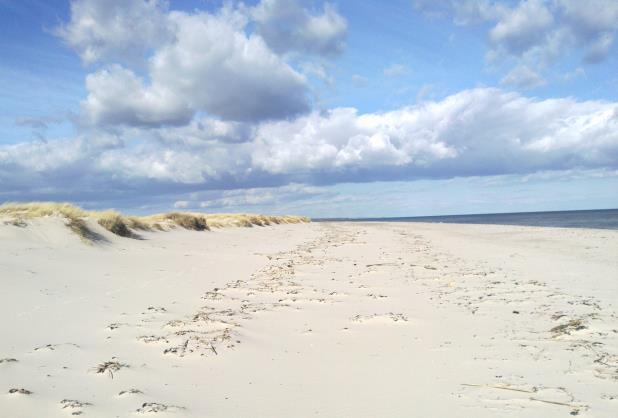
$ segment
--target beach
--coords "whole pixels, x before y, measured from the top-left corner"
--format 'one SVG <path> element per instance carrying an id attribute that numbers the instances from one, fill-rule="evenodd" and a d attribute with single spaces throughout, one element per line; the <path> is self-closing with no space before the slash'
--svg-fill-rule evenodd
<path id="1" fill-rule="evenodd" d="M 140 239 L 120 237 L 94 225 L 105 241 L 86 243 L 68 230 L 60 217 L 30 219 L 26 224 L 0 223 L 0 415 L 4 417 L 62 417 L 74 415 L 93 417 L 165 416 L 190 417 L 560 417 L 615 417 L 618 404 L 618 231 L 520 226 L 363 222 L 323 222 L 223 228 L 210 231 L 176 230 L 140 232 Z"/>

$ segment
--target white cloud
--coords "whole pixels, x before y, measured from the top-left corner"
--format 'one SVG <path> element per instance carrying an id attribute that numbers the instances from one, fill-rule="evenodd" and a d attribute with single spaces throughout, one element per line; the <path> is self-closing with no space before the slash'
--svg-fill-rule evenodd
<path id="1" fill-rule="evenodd" d="M 332 4 L 325 2 L 322 14 L 313 14 L 303 7 L 302 3 L 298 0 L 262 0 L 257 6 L 252 9 L 252 16 L 257 24 L 257 31 L 274 51 L 281 53 L 293 52 L 308 53 L 326 56 L 339 55 L 345 47 L 345 41 L 347 33 L 347 22 L 336 10 Z"/>
<path id="2" fill-rule="evenodd" d="M 573 35 L 574 42 L 583 45 L 586 50 L 585 59 L 589 62 L 598 62 L 604 60 L 607 56 L 613 44 L 616 32 L 618 29 L 618 3 L 614 0 L 590 0 L 585 2 L 574 0 L 557 0 L 558 7 L 562 13 L 565 24 Z"/>
<path id="3" fill-rule="evenodd" d="M 217 15 L 202 13 L 189 15 L 184 13 L 172 13 L 171 18 L 178 28 L 174 42 L 158 50 L 151 62 L 151 76 L 155 85 L 162 85 L 187 98 L 193 108 L 203 110 L 226 119 L 251 121 L 287 117 L 307 111 L 309 107 L 307 96 L 308 87 L 305 78 L 294 70 L 267 47 L 260 36 L 244 34 L 242 20 L 234 11 L 224 11 Z"/>
<path id="4" fill-rule="evenodd" d="M 399 64 L 392 64 L 384 69 L 383 71 L 384 75 L 388 76 L 389 77 L 397 77 L 404 76 L 408 74 L 409 70 L 405 65 Z"/>
<path id="5" fill-rule="evenodd" d="M 301 184 L 293 183 L 288 185 L 277 187 L 269 187 L 253 188 L 229 190 L 221 192 L 212 192 L 205 196 L 198 194 L 189 205 L 198 206 L 201 208 L 213 209 L 245 208 L 269 206 L 280 206 L 292 202 L 326 194 L 322 188 Z"/>
<path id="6" fill-rule="evenodd" d="M 457 25 L 469 25 L 491 20 L 497 20 L 506 13 L 507 6 L 498 2 L 487 0 L 462 0 L 451 2 L 454 9 L 454 20 Z"/>
<path id="7" fill-rule="evenodd" d="M 594 63 L 602 61 L 608 55 L 610 50 L 613 45 L 614 39 L 614 34 L 606 32 L 599 35 L 597 39 L 590 45 L 586 53 L 585 59 L 589 62 Z"/>
<path id="8" fill-rule="evenodd" d="M 187 103 L 176 91 L 160 84 L 146 87 L 142 81 L 133 72 L 118 65 L 113 65 L 107 68 L 88 75 L 86 79 L 86 87 L 89 92 L 88 97 L 80 104 L 89 122 L 93 124 L 108 124 L 147 125 L 184 124 L 190 121 L 194 112 Z"/>
<path id="9" fill-rule="evenodd" d="M 498 89 L 480 88 L 460 92 L 438 101 L 430 101 L 388 112 L 359 114 L 355 108 L 339 108 L 326 112 L 314 112 L 290 120 L 261 122 L 254 126 L 202 117 L 187 126 L 119 130 L 118 136 L 90 135 L 76 139 L 0 146 L 0 180 L 4 186 L 3 196 L 19 193 L 30 198 L 62 198 L 70 191 L 72 196 L 88 196 L 94 193 L 100 198 L 126 196 L 132 198 L 141 193 L 149 199 L 172 192 L 232 188 L 251 188 L 300 182 L 308 184 L 327 184 L 353 180 L 358 182 L 426 177 L 430 178 L 517 173 L 523 174 L 546 170 L 618 168 L 618 103 L 598 101 L 578 101 L 574 99 L 536 99 Z"/>
<path id="10" fill-rule="evenodd" d="M 304 74 L 308 76 L 313 76 L 320 80 L 324 83 L 332 87 L 335 83 L 335 78 L 331 75 L 327 66 L 321 63 L 313 62 L 303 62 L 300 66 Z"/>
<path id="11" fill-rule="evenodd" d="M 187 124 L 195 113 L 202 112 L 225 120 L 251 122 L 292 117 L 310 110 L 309 86 L 305 76 L 294 69 L 280 54 L 291 52 L 330 56 L 339 54 L 345 46 L 347 23 L 328 2 L 319 11 L 308 11 L 298 0 L 264 0 L 253 7 L 229 3 L 213 13 L 169 11 L 167 2 L 162 0 L 72 0 L 70 21 L 55 30 L 75 50 L 86 64 L 99 63 L 104 65 L 86 77 L 88 96 L 82 103 L 83 120 L 92 125 L 106 125 L 151 126 Z M 323 63 L 307 63 L 305 70 L 329 83 L 333 82 Z"/>
<path id="12" fill-rule="evenodd" d="M 518 55 L 526 51 L 542 39 L 546 31 L 553 23 L 553 16 L 545 5 L 541 0 L 526 0 L 521 2 L 518 6 L 509 12 L 503 15 L 489 33 L 490 39 L 493 43 L 502 47 L 514 55 Z"/>
<path id="13" fill-rule="evenodd" d="M 71 19 L 68 23 L 57 28 L 56 33 L 69 45 L 76 50 L 84 62 L 89 64 L 106 59 L 119 59 L 133 61 L 145 58 L 150 48 L 156 47 L 170 37 L 171 33 L 166 16 L 167 2 L 159 0 L 71 0 Z"/>
<path id="14" fill-rule="evenodd" d="M 532 70 L 524 65 L 519 65 L 509 72 L 501 81 L 502 84 L 517 87 L 523 89 L 531 89 L 545 85 L 545 80 Z"/>
<path id="15" fill-rule="evenodd" d="M 259 35 L 248 35 L 243 31 L 247 22 L 241 11 L 224 8 L 217 14 L 171 12 L 167 18 L 174 30 L 173 38 L 156 49 L 148 64 L 149 82 L 142 80 L 132 71 L 115 64 L 89 75 L 85 84 L 89 93 L 87 98 L 82 104 L 82 108 L 89 121 L 94 124 L 111 125 L 171 125 L 188 123 L 195 112 L 204 111 L 227 120 L 254 121 L 289 117 L 309 110 L 308 87 L 305 77 L 296 71 L 268 48 Z"/>
<path id="16" fill-rule="evenodd" d="M 586 73 L 584 69 L 580 67 L 579 67 L 574 70 L 569 72 L 567 72 L 562 75 L 562 80 L 566 82 L 569 82 L 577 78 L 586 76 Z"/>
<path id="17" fill-rule="evenodd" d="M 488 61 L 492 64 L 509 63 L 516 62 L 519 68 L 527 68 L 537 73 L 545 70 L 562 58 L 581 51 L 585 62 L 592 63 L 603 61 L 611 52 L 618 29 L 618 2 L 614 0 L 557 0 L 553 1 L 533 0 L 522 0 L 512 3 L 489 0 L 444 0 L 436 2 L 418 0 L 414 3 L 416 9 L 431 16 L 450 16 L 457 25 L 469 25 L 483 23 L 494 24 L 488 32 L 490 48 L 487 54 Z"/>

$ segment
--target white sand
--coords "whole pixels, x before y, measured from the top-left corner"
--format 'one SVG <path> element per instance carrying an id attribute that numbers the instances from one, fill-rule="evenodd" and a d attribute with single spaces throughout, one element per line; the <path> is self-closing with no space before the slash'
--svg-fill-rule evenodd
<path id="1" fill-rule="evenodd" d="M 0 417 L 61 417 L 79 413 L 92 417 L 125 417 L 147 415 L 189 417 L 517 417 L 618 417 L 618 231 L 536 228 L 480 225 L 336 223 L 228 229 L 211 232 L 176 231 L 144 234 L 144 240 L 122 239 L 99 229 L 111 242 L 86 246 L 56 219 L 39 219 L 24 228 L 0 223 Z M 95 373 L 97 365 L 110 361 L 126 367 L 111 372 Z M 33 393 L 9 393 L 10 389 L 24 389 Z"/>

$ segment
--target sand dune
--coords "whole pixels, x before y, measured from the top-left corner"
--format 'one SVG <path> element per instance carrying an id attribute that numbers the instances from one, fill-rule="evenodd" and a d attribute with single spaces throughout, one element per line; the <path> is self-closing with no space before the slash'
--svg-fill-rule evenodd
<path id="1" fill-rule="evenodd" d="M 618 231 L 474 225 L 351 223 L 280 224 L 267 228 L 230 228 L 201 233 L 178 227 L 166 233 L 140 229 L 140 240 L 116 236 L 87 216 L 88 227 L 105 239 L 87 244 L 67 228 L 64 217 L 50 216 L 0 224 L 0 311 L 3 337 L 0 346 L 0 412 L 6 417 L 119 416 L 238 417 L 408 417 L 412 416 L 459 417 L 561 417 L 565 416 L 614 417 L 618 406 L 618 258 Z"/>
<path id="2" fill-rule="evenodd" d="M 179 227 L 190 230 L 203 231 L 213 228 L 266 226 L 277 224 L 292 224 L 309 222 L 310 218 L 299 216 L 270 216 L 255 214 L 213 214 L 182 212 L 174 212 L 142 216 L 132 216 L 124 215 L 112 210 L 102 211 L 87 211 L 68 203 L 44 202 L 31 202 L 27 203 L 8 203 L 0 205 L 0 215 L 3 219 L 4 224 L 22 227 L 26 227 L 29 220 L 54 217 L 63 219 L 66 227 L 86 242 L 106 241 L 106 236 L 96 230 L 102 228 L 120 237 L 139 239 L 141 231 L 168 231 Z"/>

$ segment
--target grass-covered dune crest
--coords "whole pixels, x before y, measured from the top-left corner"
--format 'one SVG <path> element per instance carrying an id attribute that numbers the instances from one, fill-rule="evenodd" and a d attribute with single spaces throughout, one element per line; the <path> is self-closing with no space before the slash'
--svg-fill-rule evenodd
<path id="1" fill-rule="evenodd" d="M 183 212 L 174 212 L 144 216 L 128 216 L 112 210 L 104 211 L 87 211 L 70 203 L 48 202 L 39 202 L 17 203 L 11 202 L 0 205 L 0 218 L 7 218 L 9 223 L 16 225 L 25 225 L 28 219 L 40 218 L 54 216 L 65 218 L 67 227 L 85 241 L 96 241 L 99 235 L 89 227 L 88 221 L 92 220 L 97 222 L 100 226 L 118 236 L 130 238 L 137 238 L 140 231 L 167 231 L 177 228 L 199 231 L 206 231 L 216 228 L 265 226 L 276 224 L 289 224 L 310 222 L 310 218 L 299 216 L 274 216 L 254 214 L 214 214 Z"/>

